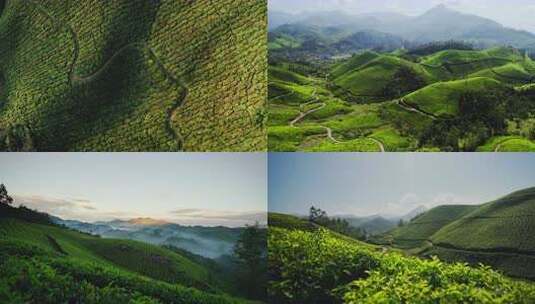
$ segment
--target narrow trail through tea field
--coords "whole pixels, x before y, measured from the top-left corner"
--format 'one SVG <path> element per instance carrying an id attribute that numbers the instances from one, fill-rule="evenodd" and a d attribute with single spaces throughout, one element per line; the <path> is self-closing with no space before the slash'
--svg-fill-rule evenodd
<path id="1" fill-rule="evenodd" d="M 318 104 L 319 106 L 305 112 L 301 111 L 295 119 L 290 122 L 289 126 L 296 128 L 296 124 L 303 120 L 306 116 L 316 112 L 322 109 L 328 105 L 322 102 L 320 103 L 319 99 L 317 96 L 317 88 L 314 88 L 312 95 L 312 99 L 311 101 L 301 105 L 300 107 L 313 104 Z M 345 142 L 340 141 L 334 138 L 332 129 L 326 126 L 320 125 L 321 128 L 325 129 L 327 137 L 332 141 L 337 144 L 344 144 Z M 380 152 L 387 152 L 382 142 L 374 138 L 366 137 L 368 139 L 374 142 L 379 148 Z"/>
<path id="2" fill-rule="evenodd" d="M 158 68 L 165 76 L 177 89 L 179 97 L 175 101 L 167 113 L 166 126 L 167 131 L 173 139 L 177 142 L 179 150 L 182 150 L 184 138 L 173 126 L 173 122 L 178 114 L 179 109 L 185 102 L 189 93 L 187 85 L 183 81 L 172 75 L 162 62 L 153 49 L 149 46 L 147 42 L 134 42 L 125 45 L 118 50 L 107 60 L 103 63 L 101 67 L 89 75 L 83 76 L 76 74 L 75 69 L 79 59 L 80 48 L 78 35 L 70 24 L 62 22 L 47 11 L 41 4 L 36 1 L 31 1 L 32 4 L 42 13 L 50 19 L 57 29 L 63 28 L 67 30 L 72 37 L 73 47 L 73 59 L 69 68 L 69 84 L 72 86 L 78 84 L 86 84 L 91 82 L 101 76 L 114 61 L 118 57 L 127 50 L 131 48 L 147 52 L 149 56 L 156 64 Z"/>

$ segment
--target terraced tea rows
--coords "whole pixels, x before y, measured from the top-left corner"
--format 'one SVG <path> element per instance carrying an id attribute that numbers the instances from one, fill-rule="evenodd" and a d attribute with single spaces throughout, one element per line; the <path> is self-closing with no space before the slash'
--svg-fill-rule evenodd
<path id="1" fill-rule="evenodd" d="M 535 216 L 535 189 L 531 188 L 515 192 L 497 200 L 479 206 L 455 205 L 437 207 L 417 217 L 404 226 L 396 228 L 382 235 L 372 239 L 375 243 L 389 245 L 405 249 L 423 256 L 429 256 L 436 255 L 447 261 L 463 261 L 475 264 L 484 263 L 498 269 L 511 276 L 531 279 L 535 279 L 535 243 L 532 237 L 535 227 L 533 220 Z"/>
<path id="2" fill-rule="evenodd" d="M 95 0 L 81 2 L 44 0 L 40 1 L 8 1 L 0 20 L 0 36 L 5 42 L 0 49 L 0 69 L 2 83 L 0 110 L 0 150 L 81 151 L 257 151 L 266 149 L 264 104 L 266 95 L 266 44 L 261 42 L 266 39 L 266 1 L 168 1 L 164 0 L 103 2 Z"/>

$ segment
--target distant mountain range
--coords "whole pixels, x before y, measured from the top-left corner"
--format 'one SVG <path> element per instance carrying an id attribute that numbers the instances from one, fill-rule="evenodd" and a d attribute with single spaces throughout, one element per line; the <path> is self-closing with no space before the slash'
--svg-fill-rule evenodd
<path id="1" fill-rule="evenodd" d="M 139 218 L 127 220 L 121 220 L 103 221 L 92 223 L 73 220 L 66 220 L 56 217 L 52 217 L 53 221 L 57 224 L 63 225 L 69 228 L 94 235 L 99 235 L 105 238 L 112 238 L 136 240 L 158 245 L 171 245 L 204 257 L 215 259 L 231 254 L 235 243 L 243 230 L 242 228 L 215 227 L 193 226 L 185 226 L 151 218 Z"/>
<path id="2" fill-rule="evenodd" d="M 366 48 L 381 48 L 391 50 L 405 46 L 406 47 L 438 41 L 457 40 L 469 42 L 480 48 L 484 48 L 501 45 L 512 46 L 518 48 L 535 48 L 535 33 L 508 28 L 492 20 L 474 15 L 462 13 L 451 9 L 443 5 L 439 5 L 419 16 L 412 17 L 393 13 L 382 13 L 359 15 L 349 15 L 345 13 L 336 11 L 293 15 L 273 11 L 269 12 L 270 48 L 273 52 L 273 43 L 282 37 L 295 40 L 292 44 L 294 49 L 298 45 L 310 45 L 312 40 L 321 45 L 327 45 L 340 52 Z M 368 36 L 364 40 L 358 37 Z"/>
<path id="3" fill-rule="evenodd" d="M 406 214 L 401 216 L 372 215 L 372 216 L 361 217 L 350 215 L 338 216 L 347 220 L 351 226 L 358 228 L 365 229 L 368 234 L 378 234 L 386 232 L 394 228 L 399 224 L 400 220 L 406 223 L 407 222 L 419 215 L 426 212 L 427 208 L 424 206 L 419 206 Z"/>

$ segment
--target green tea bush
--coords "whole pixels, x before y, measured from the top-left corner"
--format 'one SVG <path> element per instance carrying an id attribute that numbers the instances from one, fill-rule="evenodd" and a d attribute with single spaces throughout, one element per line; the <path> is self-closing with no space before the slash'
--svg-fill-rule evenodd
<path id="1" fill-rule="evenodd" d="M 242 301 L 223 295 L 210 294 L 191 288 L 170 284 L 140 276 L 106 265 L 86 262 L 77 259 L 59 258 L 28 245 L 11 243 L 7 244 L 1 243 L 2 251 L 0 255 L 0 303 L 7 303 L 96 303 L 181 303 L 210 304 L 241 303 Z"/>
<path id="2" fill-rule="evenodd" d="M 263 111 L 267 92 L 267 46 L 261 42 L 266 40 L 267 5 L 265 0 L 205 0 L 193 1 L 183 0 L 117 1 L 28 0 L 30 1 L 8 1 L 0 20 L 0 79 L 0 150 L 78 151 L 257 151 L 266 149 L 265 120 L 257 117 Z"/>
<path id="3" fill-rule="evenodd" d="M 269 268 L 270 282 L 269 291 L 274 303 L 437 303 L 535 303 L 535 284 L 519 281 L 508 278 L 486 266 L 472 267 L 460 263 L 452 264 L 443 263 L 436 258 L 425 260 L 413 257 L 408 257 L 396 252 L 388 252 L 385 247 L 381 252 L 341 238 L 325 230 L 314 232 L 294 231 L 278 228 L 270 228 L 268 243 L 269 247 Z"/>

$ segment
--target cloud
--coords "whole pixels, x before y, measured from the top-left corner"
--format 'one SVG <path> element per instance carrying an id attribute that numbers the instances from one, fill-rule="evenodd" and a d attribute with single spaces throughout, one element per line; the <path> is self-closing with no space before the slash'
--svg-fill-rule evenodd
<path id="1" fill-rule="evenodd" d="M 451 193 L 439 193 L 432 198 L 430 202 L 431 207 L 432 206 L 444 205 L 459 204 L 478 204 L 481 200 L 476 198 L 466 196 L 462 196 Z"/>
<path id="2" fill-rule="evenodd" d="M 240 211 L 223 211 L 219 210 L 187 208 L 188 209 L 177 209 L 170 212 L 172 215 L 174 220 L 186 223 L 193 223 L 191 222 L 206 224 L 216 224 L 236 226 L 258 223 L 264 226 L 267 222 L 267 216 L 266 211 L 238 212 Z"/>
<path id="3" fill-rule="evenodd" d="M 401 197 L 399 201 L 386 203 L 385 207 L 381 210 L 381 214 L 390 216 L 397 215 L 395 216 L 403 215 L 421 206 L 423 206 L 429 209 L 437 206 L 444 205 L 461 204 L 465 205 L 472 204 L 479 204 L 482 202 L 481 198 L 459 195 L 448 192 L 442 192 L 430 197 L 421 197 L 414 193 L 406 193 Z"/>
<path id="4" fill-rule="evenodd" d="M 47 212 L 50 211 L 61 211 L 81 209 L 90 210 L 96 210 L 89 200 L 79 199 L 69 199 L 49 198 L 36 195 L 30 196 L 13 196 L 16 204 L 25 206 Z"/>
<path id="5" fill-rule="evenodd" d="M 176 209 L 166 214 L 155 215 L 149 214 L 142 214 L 126 211 L 100 210 L 94 206 L 90 200 L 75 198 L 54 198 L 35 195 L 13 195 L 16 205 L 21 205 L 65 219 L 74 219 L 89 222 L 119 219 L 126 220 L 141 217 L 150 217 L 188 225 L 221 226 L 236 227 L 258 223 L 261 225 L 267 225 L 267 213 L 259 211 L 255 212 L 223 211 L 195 208 Z"/>
<path id="6" fill-rule="evenodd" d="M 16 205 L 21 205 L 65 219 L 75 219 L 85 221 L 90 221 L 107 219 L 124 218 L 139 216 L 136 214 L 119 211 L 117 212 L 111 211 L 100 211 L 93 205 L 91 201 L 86 199 L 72 198 L 62 199 L 64 198 L 54 198 L 35 195 L 23 196 L 25 195 L 14 195 L 13 197 Z"/>

